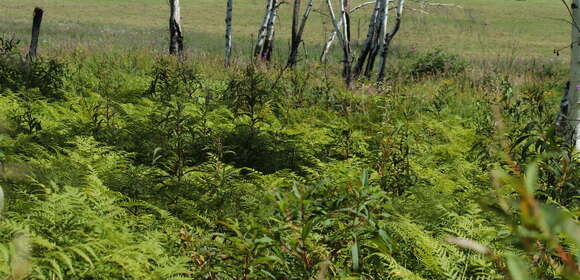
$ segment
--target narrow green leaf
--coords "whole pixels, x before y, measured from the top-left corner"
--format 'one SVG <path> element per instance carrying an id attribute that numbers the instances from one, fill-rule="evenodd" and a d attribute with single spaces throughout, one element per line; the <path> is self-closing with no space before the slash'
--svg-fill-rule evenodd
<path id="1" fill-rule="evenodd" d="M 265 257 L 260 257 L 255 259 L 252 261 L 252 265 L 264 264 L 269 263 L 282 263 L 281 259 L 276 256 L 263 256 Z"/>
<path id="2" fill-rule="evenodd" d="M 369 177 L 368 170 L 364 169 L 366 170 L 363 170 L 363 172 L 361 176 L 361 183 L 362 187 L 364 187 L 368 186 Z"/>
<path id="3" fill-rule="evenodd" d="M 262 243 L 267 244 L 273 242 L 273 239 L 272 239 L 268 237 L 265 236 L 261 238 L 255 240 L 256 243 Z"/>
<path id="4" fill-rule="evenodd" d="M 508 255 L 507 258 L 507 263 L 509 270 L 511 276 L 513 280 L 527 280 L 531 279 L 527 269 L 527 267 L 523 260 L 518 256 L 516 255 Z"/>
<path id="5" fill-rule="evenodd" d="M 528 166 L 526 173 L 525 180 L 525 184 L 527 189 L 530 194 L 533 194 L 537 188 L 538 168 L 537 163 L 533 163 Z"/>
<path id="6" fill-rule="evenodd" d="M 72 247 L 68 250 L 70 250 L 73 252 L 87 263 L 92 267 L 94 266 L 90 257 L 84 252 L 79 248 L 75 247 Z"/>
<path id="7" fill-rule="evenodd" d="M 355 241 L 351 248 L 352 265 L 353 271 L 358 272 L 360 268 L 360 264 L 359 251 L 358 243 L 355 238 Z"/>
<path id="8" fill-rule="evenodd" d="M 295 184 L 293 184 L 292 188 L 293 192 L 296 197 L 296 198 L 301 199 L 302 199 L 300 192 L 298 190 L 296 182 Z"/>
<path id="9" fill-rule="evenodd" d="M 302 235 L 301 233 L 302 240 L 305 240 L 308 236 L 312 230 L 318 223 L 319 219 L 315 218 L 312 218 L 306 222 L 302 230 Z"/>
<path id="10" fill-rule="evenodd" d="M 378 234 L 381 239 L 388 248 L 390 250 L 392 250 L 391 241 L 389 237 L 386 232 L 382 229 L 379 229 Z"/>
<path id="11" fill-rule="evenodd" d="M 56 252 L 54 255 L 56 259 L 57 259 L 67 267 L 70 271 L 70 272 L 74 274 L 75 272 L 73 265 L 73 261 L 72 260 L 68 255 L 63 252 Z"/>

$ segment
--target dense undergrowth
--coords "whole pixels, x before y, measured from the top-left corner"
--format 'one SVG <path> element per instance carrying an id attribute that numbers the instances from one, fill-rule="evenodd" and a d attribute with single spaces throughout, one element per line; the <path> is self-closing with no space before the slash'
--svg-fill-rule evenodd
<path id="1" fill-rule="evenodd" d="M 370 85 L 348 92 L 321 68 L 281 72 L 274 66 L 254 65 L 233 67 L 217 78 L 189 62 L 166 57 L 73 54 L 62 60 L 41 60 L 27 65 L 5 40 L 0 55 L 0 183 L 5 193 L 5 205 L 0 224 L 0 274 L 7 279 L 501 279 L 577 279 L 580 234 L 578 228 L 580 162 L 554 125 L 561 78 L 548 68 L 529 73 L 528 80 L 496 73 L 473 78 L 465 73 L 466 63 L 439 51 L 416 58 L 399 78 L 380 88 Z"/>

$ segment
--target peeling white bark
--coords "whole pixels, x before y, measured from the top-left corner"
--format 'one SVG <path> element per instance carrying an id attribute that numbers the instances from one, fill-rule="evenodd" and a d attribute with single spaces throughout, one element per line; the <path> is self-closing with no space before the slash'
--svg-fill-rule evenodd
<path id="1" fill-rule="evenodd" d="M 305 28 L 306 23 L 313 8 L 313 1 L 315 0 L 310 0 L 304 13 L 302 18 L 301 25 L 298 32 L 298 36 L 301 38 Z"/>
<path id="2" fill-rule="evenodd" d="M 384 38 L 384 43 L 382 47 L 381 56 L 381 60 L 380 64 L 379 73 L 377 79 L 378 82 L 383 82 L 385 77 L 386 63 L 387 58 L 390 45 L 394 37 L 398 32 L 400 28 L 405 2 L 405 0 L 399 0 L 396 12 L 396 22 L 391 32 L 387 33 Z M 385 29 L 386 31 L 386 26 Z"/>
<path id="3" fill-rule="evenodd" d="M 349 15 L 347 11 L 348 7 L 348 0 L 340 0 L 341 12 L 341 19 L 343 23 L 342 27 L 344 36 L 343 35 L 344 40 L 344 44 L 350 49 L 350 28 Z"/>
<path id="4" fill-rule="evenodd" d="M 266 39 L 267 33 L 267 29 L 269 25 L 270 22 L 271 12 L 274 6 L 274 0 L 267 0 L 267 3 L 266 8 L 264 13 L 264 17 L 259 29 L 257 37 L 257 40 L 254 49 L 254 55 L 257 56 L 261 54 L 264 43 Z"/>
<path id="5" fill-rule="evenodd" d="M 279 5 L 277 5 L 277 0 L 268 0 L 263 20 L 258 33 L 258 38 L 254 48 L 254 56 L 258 59 L 263 60 L 270 61 L 273 49 L 274 38 L 275 34 L 275 24 L 277 17 L 277 13 Z"/>
<path id="6" fill-rule="evenodd" d="M 224 61 L 225 66 L 229 66 L 232 50 L 232 28 L 233 0 L 228 0 L 227 2 L 226 19 L 225 17 L 226 28 L 226 32 L 225 37 L 226 41 L 225 48 L 225 63 Z"/>
<path id="7" fill-rule="evenodd" d="M 321 62 L 325 62 L 326 60 L 327 55 L 336 37 L 336 32 L 333 27 L 333 30 L 328 37 L 324 46 L 323 49 L 320 59 Z M 339 24 L 340 26 L 342 23 L 342 21 L 340 21 Z"/>
<path id="8" fill-rule="evenodd" d="M 278 13 L 278 9 L 277 0 L 274 0 L 273 3 L 274 4 L 272 9 L 270 13 L 270 19 L 267 30 L 267 36 L 264 44 L 262 50 L 261 59 L 266 61 L 270 61 L 272 56 L 274 42 L 275 32 L 275 24 L 278 16 L 277 11 Z"/>
<path id="9" fill-rule="evenodd" d="M 388 22 L 389 8 L 390 0 L 385 0 L 384 7 L 385 8 L 381 11 L 383 12 L 381 18 L 381 27 L 379 35 L 379 47 L 382 51 L 385 47 L 387 39 L 386 37 L 388 33 Z"/>
<path id="10" fill-rule="evenodd" d="M 364 74 L 367 78 L 371 77 L 377 55 L 378 55 L 382 47 L 388 21 L 389 6 L 390 0 L 381 0 L 380 3 L 380 8 L 379 8 L 377 21 L 374 28 L 375 34 L 372 42 L 370 48 L 369 56 L 367 60 L 367 63 Z"/>
<path id="11" fill-rule="evenodd" d="M 183 55 L 183 37 L 181 25 L 180 20 L 181 22 L 180 9 L 180 4 L 179 0 L 170 0 L 169 2 L 171 11 L 169 23 L 170 31 L 170 49 L 169 47 L 170 54 L 174 54 Z"/>
<path id="12" fill-rule="evenodd" d="M 323 48 L 323 50 L 320 57 L 320 62 L 323 63 L 326 61 L 326 58 L 330 49 L 336 38 L 336 31 L 334 28 L 329 35 Z M 374 4 L 376 2 L 374 1 L 368 1 L 370 2 L 365 2 L 358 5 L 350 9 L 349 13 L 353 13 L 359 9 L 360 9 L 368 5 Z M 343 22 L 341 17 L 338 22 L 338 26 L 342 26 Z"/>
<path id="13" fill-rule="evenodd" d="M 376 0 L 374 9 L 370 19 L 366 38 L 362 48 L 361 53 L 358 59 L 353 71 L 353 75 L 355 79 L 359 76 L 361 72 L 365 62 L 371 51 L 373 43 L 376 39 L 376 29 L 377 23 L 379 19 L 379 13 L 381 9 L 381 4 L 382 0 Z"/>
<path id="14" fill-rule="evenodd" d="M 332 5 L 331 0 L 327 0 L 327 5 L 329 10 L 329 14 L 335 29 L 335 31 L 339 39 L 342 44 L 343 54 L 343 75 L 347 88 L 352 88 L 351 72 L 350 59 L 350 49 L 348 37 L 348 23 L 346 11 L 347 5 L 345 5 L 345 0 L 339 0 L 341 5 L 342 31 L 341 26 L 335 15 Z"/>

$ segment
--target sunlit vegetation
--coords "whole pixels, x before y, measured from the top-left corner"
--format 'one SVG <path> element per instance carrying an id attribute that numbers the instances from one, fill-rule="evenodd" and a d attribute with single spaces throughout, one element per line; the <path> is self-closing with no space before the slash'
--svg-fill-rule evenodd
<path id="1" fill-rule="evenodd" d="M 445 49 L 395 49 L 385 83 L 357 79 L 355 87 L 346 90 L 338 68 L 300 60 L 294 70 L 278 64 L 233 59 L 231 66 L 223 67 L 223 57 L 186 55 L 181 58 L 151 51 L 96 51 L 78 47 L 56 56 L 44 55 L 27 63 L 17 38 L 3 36 L 0 41 L 0 202 L 0 279 L 505 279 L 579 279 L 580 246 L 579 205 L 580 156 L 555 123 L 566 75 L 561 63 L 544 60 L 490 60 L 485 56 L 459 55 Z"/>

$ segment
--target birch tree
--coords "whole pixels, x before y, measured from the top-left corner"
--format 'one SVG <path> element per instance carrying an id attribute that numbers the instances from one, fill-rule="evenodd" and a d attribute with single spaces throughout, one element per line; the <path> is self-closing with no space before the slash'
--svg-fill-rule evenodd
<path id="1" fill-rule="evenodd" d="M 261 59 L 265 61 L 271 61 L 273 51 L 275 34 L 275 27 L 276 21 L 278 17 L 278 9 L 279 5 L 277 4 L 278 0 L 275 0 L 274 3 L 273 9 L 271 12 L 270 22 L 269 22 L 267 30 L 267 36 L 263 48 L 262 52 Z"/>
<path id="2" fill-rule="evenodd" d="M 370 2 L 365 2 L 354 8 L 356 9 L 371 4 L 375 4 L 370 17 L 368 31 L 359 56 L 353 68 L 353 78 L 358 78 L 363 72 L 365 77 L 369 78 L 373 75 L 376 59 L 380 56 L 379 69 L 377 75 L 377 82 L 383 82 L 386 75 L 386 67 L 391 43 L 400 30 L 406 1 L 404 0 L 397 0 L 396 7 L 391 8 L 390 4 L 396 0 L 375 0 Z M 451 7 L 462 8 L 461 6 L 453 4 L 439 3 L 434 3 L 424 0 L 413 0 L 423 7 Z M 333 31 L 329 37 L 325 45 L 320 60 L 324 62 L 330 47 L 337 31 Z M 396 16 L 393 28 L 389 31 L 388 27 L 390 18 L 389 14 L 392 9 L 396 12 Z M 413 10 L 426 13 L 423 9 L 413 9 Z M 339 26 L 342 21 L 339 20 Z"/>
<path id="3" fill-rule="evenodd" d="M 353 71 L 353 75 L 356 79 L 360 74 L 362 69 L 375 43 L 378 35 L 377 32 L 377 28 L 376 28 L 380 18 L 380 13 L 382 9 L 383 4 L 386 0 L 376 0 L 373 12 L 372 12 L 367 33 L 367 35 L 358 59 Z"/>
<path id="4" fill-rule="evenodd" d="M 265 12 L 264 17 L 259 29 L 256 43 L 254 49 L 254 56 L 258 59 L 268 61 L 270 61 L 273 49 L 274 40 L 275 32 L 275 24 L 277 16 L 277 11 L 279 6 L 277 0 L 267 0 L 267 3 Z"/>
<path id="5" fill-rule="evenodd" d="M 569 101 L 568 118 L 569 124 L 568 126 L 571 130 L 574 137 L 576 149 L 580 151 L 580 0 L 572 0 L 571 7 L 572 14 L 571 51 L 571 72 L 569 94 Z"/>
<path id="6" fill-rule="evenodd" d="M 378 31 L 378 35 L 372 45 L 371 50 L 367 62 L 365 72 L 365 76 L 369 78 L 372 74 L 377 55 L 378 55 L 381 49 L 383 49 L 385 42 L 385 37 L 388 31 L 388 22 L 389 8 L 390 0 L 382 0 L 381 7 L 379 11 L 379 20 L 377 21 L 375 29 Z"/>
<path id="7" fill-rule="evenodd" d="M 397 33 L 400 27 L 405 0 L 399 0 L 396 10 L 397 12 L 397 16 L 394 28 L 389 33 L 388 29 L 390 6 L 391 0 L 377 0 L 370 20 L 366 39 L 364 43 L 359 57 L 353 71 L 353 76 L 357 79 L 362 72 L 364 67 L 364 75 L 369 78 L 372 74 L 377 56 L 380 55 L 379 73 L 377 79 L 379 82 L 384 80 L 388 52 L 389 46 L 393 38 Z"/>
<path id="8" fill-rule="evenodd" d="M 350 36 L 349 18 L 348 11 L 348 0 L 339 0 L 341 9 L 341 18 L 342 24 L 340 24 L 335 15 L 331 0 L 327 0 L 327 6 L 329 11 L 329 15 L 334 27 L 336 33 L 342 46 L 343 54 L 343 76 L 347 88 L 351 89 L 352 87 L 351 66 L 350 61 L 350 42 L 349 44 Z"/>
<path id="9" fill-rule="evenodd" d="M 258 31 L 256 44 L 255 45 L 254 50 L 254 54 L 256 57 L 261 53 L 264 42 L 266 40 L 267 28 L 270 20 L 271 12 L 273 6 L 275 2 L 275 0 L 267 0 L 267 3 L 262 22 Z"/>
<path id="10" fill-rule="evenodd" d="M 332 45 L 336 38 L 337 34 L 335 29 L 333 27 L 333 29 L 330 33 L 323 47 L 323 49 L 320 58 L 320 62 L 323 63 L 327 60 L 326 59 L 327 55 Z M 376 0 L 374 1 L 365 2 L 356 6 L 349 10 L 349 14 L 351 14 L 360 9 L 368 5 L 374 4 Z M 343 22 L 341 17 L 338 22 L 338 26 L 342 26 Z"/>
<path id="11" fill-rule="evenodd" d="M 27 56 L 27 60 L 30 61 L 34 60 L 36 58 L 37 54 L 38 41 L 39 37 L 41 24 L 43 15 L 43 10 L 38 7 L 34 9 L 33 16 L 33 22 L 31 36 L 31 41 L 29 49 Z"/>
<path id="12" fill-rule="evenodd" d="M 226 19 L 225 17 L 226 28 L 225 41 L 226 39 L 225 48 L 225 63 L 224 61 L 225 66 L 229 66 L 231 57 L 232 49 L 232 24 L 233 4 L 233 0 L 227 0 Z"/>
<path id="13" fill-rule="evenodd" d="M 301 42 L 302 42 L 302 35 L 304 31 L 306 23 L 312 10 L 313 6 L 313 0 L 309 0 L 301 21 L 299 21 L 299 17 L 301 2 L 301 0 L 295 0 L 294 3 L 293 16 L 292 29 L 291 48 L 288 63 L 289 66 L 292 67 L 297 63 L 298 50 Z"/>
<path id="14" fill-rule="evenodd" d="M 170 18 L 169 22 L 170 36 L 170 45 L 169 50 L 170 54 L 177 54 L 181 56 L 183 53 L 183 37 L 182 30 L 180 22 L 181 21 L 180 10 L 180 4 L 179 0 L 169 0 L 170 8 Z"/>
<path id="15" fill-rule="evenodd" d="M 384 35 L 383 44 L 381 52 L 381 58 L 379 72 L 377 79 L 378 82 L 383 82 L 385 77 L 386 64 L 389 48 L 393 38 L 395 37 L 399 30 L 401 24 L 403 11 L 405 3 L 405 0 L 399 0 L 398 5 L 396 11 L 396 21 L 392 31 L 387 33 Z"/>

